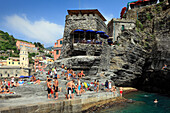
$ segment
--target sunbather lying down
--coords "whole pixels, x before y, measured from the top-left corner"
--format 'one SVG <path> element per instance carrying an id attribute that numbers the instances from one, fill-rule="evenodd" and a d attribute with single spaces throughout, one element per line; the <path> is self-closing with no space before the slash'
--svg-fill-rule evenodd
<path id="1" fill-rule="evenodd" d="M 3 87 L 5 86 L 1 86 L 0 89 L 0 94 L 15 94 L 15 92 L 10 92 L 10 88 L 9 90 L 8 86 Z"/>

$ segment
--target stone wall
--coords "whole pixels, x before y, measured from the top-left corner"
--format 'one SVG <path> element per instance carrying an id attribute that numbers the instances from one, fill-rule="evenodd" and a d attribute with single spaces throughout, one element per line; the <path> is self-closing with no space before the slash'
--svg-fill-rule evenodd
<path id="1" fill-rule="evenodd" d="M 9 66 L 2 66 L 4 67 L 0 67 L 0 77 L 13 77 L 11 76 L 18 77 L 22 75 L 25 76 L 30 76 L 30 69 L 28 68 L 20 69 L 22 68 L 18 67 L 13 66 L 15 67 Z"/>

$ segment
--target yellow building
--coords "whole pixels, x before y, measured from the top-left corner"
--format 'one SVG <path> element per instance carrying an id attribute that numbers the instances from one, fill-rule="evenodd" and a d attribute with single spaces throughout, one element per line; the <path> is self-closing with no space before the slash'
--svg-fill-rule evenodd
<path id="1" fill-rule="evenodd" d="M 29 65 L 28 52 L 26 47 L 25 46 L 21 48 L 20 53 L 20 58 L 13 57 L 9 57 L 7 60 L 7 66 L 18 66 L 23 68 L 27 68 Z"/>
<path id="2" fill-rule="evenodd" d="M 8 59 L 7 57 L 7 66 L 20 66 L 20 58 L 13 57 L 9 57 Z"/>

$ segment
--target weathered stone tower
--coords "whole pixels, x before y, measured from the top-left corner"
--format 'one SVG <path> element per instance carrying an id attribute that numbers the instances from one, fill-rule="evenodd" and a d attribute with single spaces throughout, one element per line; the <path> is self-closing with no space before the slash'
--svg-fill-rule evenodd
<path id="1" fill-rule="evenodd" d="M 74 42 L 73 41 L 74 30 L 78 29 L 85 30 L 102 31 L 107 32 L 107 28 L 105 23 L 106 19 L 103 16 L 97 9 L 92 9 L 94 10 L 68 10 L 68 15 L 66 16 L 65 25 L 63 40 L 63 51 L 61 55 L 62 58 L 66 58 L 70 56 L 71 55 L 69 55 L 73 48 L 73 46 L 72 48 Z M 86 34 L 81 34 L 80 33 L 81 37 L 85 35 Z"/>
<path id="2" fill-rule="evenodd" d="M 28 52 L 27 48 L 24 46 L 23 46 L 20 51 L 20 67 L 24 68 L 28 68 L 29 65 Z"/>

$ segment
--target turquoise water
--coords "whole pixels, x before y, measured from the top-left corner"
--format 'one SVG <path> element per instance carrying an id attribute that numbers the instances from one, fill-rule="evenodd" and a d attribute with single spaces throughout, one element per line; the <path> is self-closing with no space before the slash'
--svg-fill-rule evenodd
<path id="1" fill-rule="evenodd" d="M 102 113 L 170 113 L 170 97 L 164 96 L 157 94 L 144 92 L 138 91 L 139 92 L 134 92 L 123 96 L 125 97 L 125 98 L 134 100 L 135 101 L 137 102 L 133 103 L 129 103 L 121 105 L 115 106 L 112 108 L 106 109 L 99 112 Z M 158 99 L 158 103 L 156 104 L 152 102 L 156 99 Z"/>

